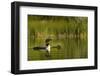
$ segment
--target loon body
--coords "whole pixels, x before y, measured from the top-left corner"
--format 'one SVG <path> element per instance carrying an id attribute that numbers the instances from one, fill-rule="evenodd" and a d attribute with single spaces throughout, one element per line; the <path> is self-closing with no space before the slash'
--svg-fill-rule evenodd
<path id="1" fill-rule="evenodd" d="M 46 39 L 45 43 L 47 44 L 43 47 L 39 46 L 40 47 L 34 47 L 31 49 L 36 50 L 37 50 L 45 51 L 49 54 L 45 56 L 50 56 L 50 54 L 51 48 L 55 48 L 60 49 L 62 47 L 60 45 L 54 46 L 51 47 L 50 43 L 48 43 L 52 40 L 50 39 Z"/>

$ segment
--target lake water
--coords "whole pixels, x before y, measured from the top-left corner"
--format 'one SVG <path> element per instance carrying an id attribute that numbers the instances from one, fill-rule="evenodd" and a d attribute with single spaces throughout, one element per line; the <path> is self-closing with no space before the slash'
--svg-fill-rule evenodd
<path id="1" fill-rule="evenodd" d="M 51 47 L 52 46 L 60 45 L 62 47 L 58 49 L 56 48 L 51 48 L 50 55 L 51 56 L 47 56 L 48 54 L 46 51 L 42 50 L 34 50 L 30 48 L 30 47 L 41 46 L 45 46 L 44 39 L 36 39 L 30 42 L 31 43 L 27 46 L 29 47 L 28 49 L 28 59 L 29 61 L 40 60 L 53 60 L 62 59 L 60 60 L 65 59 L 77 59 L 84 58 L 88 58 L 88 45 L 87 40 L 75 38 L 70 38 L 72 39 L 68 38 L 66 39 L 53 39 L 50 43 Z"/>

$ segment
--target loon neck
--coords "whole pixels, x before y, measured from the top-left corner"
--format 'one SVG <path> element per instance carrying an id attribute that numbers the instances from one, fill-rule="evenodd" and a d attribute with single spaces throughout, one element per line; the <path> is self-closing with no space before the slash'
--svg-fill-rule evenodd
<path id="1" fill-rule="evenodd" d="M 49 42 L 48 44 L 47 42 L 46 46 L 50 46 Z"/>

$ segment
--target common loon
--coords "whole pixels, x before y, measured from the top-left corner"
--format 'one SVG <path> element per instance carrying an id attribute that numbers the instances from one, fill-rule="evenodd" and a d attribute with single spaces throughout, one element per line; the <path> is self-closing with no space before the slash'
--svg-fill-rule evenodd
<path id="1" fill-rule="evenodd" d="M 51 48 L 55 48 L 60 49 L 62 47 L 59 45 L 55 46 L 51 46 L 50 43 L 50 42 L 52 39 L 46 39 L 45 41 L 46 45 L 44 47 L 38 46 L 39 47 L 34 47 L 31 49 L 36 50 L 37 50 L 45 51 L 49 54 L 45 56 L 50 56 L 50 54 Z"/>

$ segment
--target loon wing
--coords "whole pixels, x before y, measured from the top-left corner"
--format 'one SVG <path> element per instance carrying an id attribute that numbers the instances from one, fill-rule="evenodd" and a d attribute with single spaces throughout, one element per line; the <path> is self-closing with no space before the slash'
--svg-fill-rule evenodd
<path id="1" fill-rule="evenodd" d="M 32 49 L 37 50 L 42 50 L 47 48 L 45 47 L 35 47 Z"/>

